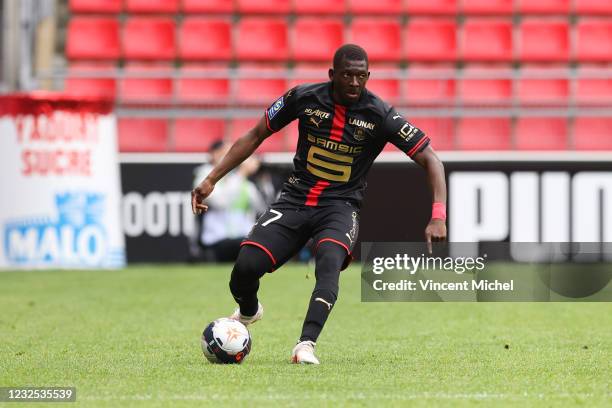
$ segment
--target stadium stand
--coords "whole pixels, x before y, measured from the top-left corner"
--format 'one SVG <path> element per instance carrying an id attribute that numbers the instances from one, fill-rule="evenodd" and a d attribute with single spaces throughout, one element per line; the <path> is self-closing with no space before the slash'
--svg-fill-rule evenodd
<path id="1" fill-rule="evenodd" d="M 292 41 L 291 54 L 293 60 L 298 61 L 330 61 L 333 57 L 335 50 L 344 43 L 344 25 L 341 19 L 333 18 L 309 17 L 303 17 L 296 20 L 292 28 L 291 37 Z"/>
<path id="2" fill-rule="evenodd" d="M 170 65 L 159 63 L 148 64 L 144 63 L 128 63 L 125 68 L 125 72 L 127 76 L 120 81 L 120 100 L 125 103 L 149 104 L 152 103 L 167 103 L 171 100 L 173 91 L 172 80 L 170 77 L 157 77 L 160 72 L 170 72 L 172 68 Z"/>
<path id="3" fill-rule="evenodd" d="M 176 54 L 175 33 L 175 24 L 174 20 L 170 18 L 150 17 L 131 17 L 125 22 L 123 33 L 123 47 L 125 58 L 135 60 L 170 60 L 174 59 Z"/>
<path id="4" fill-rule="evenodd" d="M 401 57 L 401 43 L 400 24 L 398 19 L 390 18 L 380 18 L 358 17 L 353 20 L 350 28 L 349 41 L 353 43 L 359 44 L 367 51 L 370 61 L 399 61 Z"/>
<path id="5" fill-rule="evenodd" d="M 608 0 L 574 0 L 574 6 L 575 10 L 578 14 L 589 15 L 612 15 L 612 3 Z"/>
<path id="6" fill-rule="evenodd" d="M 460 44 L 460 54 L 461 58 L 468 62 L 481 61 L 511 61 L 513 57 L 512 22 L 506 19 L 472 18 L 466 20 L 462 28 L 462 32 Z"/>
<path id="7" fill-rule="evenodd" d="M 114 99 L 116 95 L 116 90 L 115 69 L 113 64 L 109 62 L 87 63 L 89 62 L 73 62 L 69 67 L 65 84 L 65 92 L 69 95 L 77 97 L 86 98 L 90 97 L 99 98 Z M 88 73 L 92 77 L 86 77 Z M 109 76 L 102 76 L 106 73 Z"/>
<path id="8" fill-rule="evenodd" d="M 379 0 L 375 1 L 367 0 L 348 0 L 348 12 L 357 15 L 378 15 L 382 14 L 387 15 L 396 15 L 402 12 L 402 0 Z"/>
<path id="9" fill-rule="evenodd" d="M 189 17 L 184 19 L 178 33 L 179 57 L 184 60 L 211 60 L 215 61 L 224 60 L 230 60 L 232 57 L 231 21 L 227 18 Z"/>
<path id="10" fill-rule="evenodd" d="M 574 124 L 574 148 L 577 150 L 612 150 L 612 126 L 612 118 L 608 117 L 576 117 Z"/>
<path id="11" fill-rule="evenodd" d="M 236 56 L 239 60 L 264 61 L 286 61 L 289 55 L 289 49 L 286 20 L 281 18 L 253 17 L 244 17 L 238 24 L 235 45 Z"/>
<path id="12" fill-rule="evenodd" d="M 477 67 L 466 67 L 463 71 L 463 77 L 459 82 L 459 99 L 463 104 L 490 105 L 507 105 L 511 103 L 513 94 L 512 76 L 512 72 L 507 67 Z"/>
<path id="13" fill-rule="evenodd" d="M 106 0 L 70 0 L 66 45 L 67 66 L 65 88 L 70 95 L 115 98 L 117 103 L 144 107 L 154 103 L 164 109 L 171 106 L 224 107 L 233 106 L 251 111 L 262 109 L 296 84 L 325 81 L 334 51 L 343 42 L 358 42 L 368 51 L 371 62 L 369 89 L 400 109 L 476 109 L 487 106 L 501 111 L 494 117 L 467 116 L 461 119 L 451 118 L 448 112 L 415 119 L 433 138 L 438 150 L 518 150 L 610 149 L 604 135 L 610 128 L 605 120 L 598 124 L 594 118 L 547 115 L 540 117 L 521 116 L 523 110 L 533 108 L 553 109 L 607 107 L 612 104 L 612 80 L 608 63 L 612 62 L 612 17 L 612 1 L 605 0 L 349 0 L 342 1 L 326 0 L 297 1 L 287 0 Z M 155 128 L 160 122 L 155 119 L 122 118 L 120 129 L 122 151 L 200 151 L 208 147 L 210 137 L 224 135 L 233 140 L 258 118 L 238 116 L 228 121 L 227 116 L 179 118 L 165 120 L 142 144 L 124 133 Z M 284 129 L 267 148 L 267 152 L 293 148 L 297 136 Z M 588 141 L 589 130 L 600 136 Z"/>
<path id="14" fill-rule="evenodd" d="M 409 105 L 422 105 L 426 106 L 431 105 L 448 105 L 455 103 L 456 87 L 456 81 L 453 79 L 454 75 L 454 70 L 450 67 L 438 67 L 423 65 L 414 65 L 408 69 L 408 78 L 403 83 L 403 88 L 404 102 Z M 431 77 L 431 79 L 423 77 L 426 75 Z"/>
<path id="15" fill-rule="evenodd" d="M 456 131 L 455 140 L 456 148 L 460 150 L 510 150 L 512 147 L 511 122 L 511 118 L 487 117 L 463 117 L 458 120 Z"/>
<path id="16" fill-rule="evenodd" d="M 513 6 L 514 0 L 462 0 L 461 5 L 462 10 L 465 14 L 472 15 L 498 15 L 511 14 L 513 11 Z"/>
<path id="17" fill-rule="evenodd" d="M 215 105 L 226 105 L 230 99 L 230 79 L 227 78 L 228 64 L 208 64 L 210 65 L 192 63 L 184 65 L 180 70 L 180 74 L 176 82 L 176 97 L 178 102 L 183 103 Z M 212 74 L 218 75 L 212 78 Z"/>
<path id="18" fill-rule="evenodd" d="M 457 57 L 457 52 L 456 29 L 455 21 L 450 19 L 415 18 L 410 20 L 403 30 L 404 55 L 408 61 L 455 61 Z"/>
<path id="19" fill-rule="evenodd" d="M 236 0 L 237 11 L 242 14 L 288 14 L 291 8 L 291 0 Z"/>
<path id="20" fill-rule="evenodd" d="M 196 14 L 231 14 L 234 10 L 234 2 L 225 0 L 182 0 L 182 12 L 189 14 L 191 13 Z"/>
<path id="21" fill-rule="evenodd" d="M 571 0 L 516 0 L 516 9 L 521 14 L 569 14 L 571 7 Z"/>
<path id="22" fill-rule="evenodd" d="M 570 54 L 570 42 L 568 21 L 564 19 L 545 20 L 533 18 L 525 18 L 519 26 L 519 38 L 517 48 L 519 60 L 525 62 L 545 62 L 568 61 Z"/>
<path id="23" fill-rule="evenodd" d="M 179 0 L 125 0 L 125 7 L 127 12 L 132 13 L 161 13 L 172 14 L 177 12 L 179 8 Z"/>
<path id="24" fill-rule="evenodd" d="M 218 119 L 188 118 L 177 118 L 174 122 L 174 129 L 172 142 L 174 151 L 181 152 L 203 152 L 208 150 L 210 146 L 214 141 L 223 139 L 225 136 L 225 121 Z"/>
<path id="25" fill-rule="evenodd" d="M 544 105 L 554 106 L 567 104 L 570 94 L 570 84 L 568 79 L 563 77 L 560 73 L 562 70 L 562 66 L 552 67 L 530 66 L 524 66 L 520 71 L 520 75 L 515 82 L 515 98 L 518 103 L 525 106 Z"/>
<path id="26" fill-rule="evenodd" d="M 284 66 L 266 65 L 261 65 L 250 63 L 245 63 L 240 65 L 238 72 L 238 77 L 235 81 L 235 96 L 234 101 L 240 105 L 252 105 L 261 106 L 269 104 L 284 94 L 288 89 L 287 83 L 286 79 L 281 76 L 284 71 Z"/>
<path id="27" fill-rule="evenodd" d="M 568 130 L 566 118 L 536 117 L 518 117 L 515 127 L 515 148 L 521 150 L 564 150 L 568 148 Z"/>
<path id="28" fill-rule="evenodd" d="M 576 28 L 576 43 L 577 41 L 576 57 L 579 61 L 588 62 L 612 62 L 612 20 L 608 19 L 590 18 L 583 18 L 578 21 Z"/>
<path id="29" fill-rule="evenodd" d="M 451 15 L 457 13 L 458 9 L 458 0 L 429 0 L 425 1 L 419 0 L 406 0 L 404 8 L 405 13 L 409 15 Z"/>
<path id="30" fill-rule="evenodd" d="M 168 151 L 168 121 L 164 119 L 136 118 L 119 118 L 118 122 L 119 144 L 120 151 L 125 152 L 161 152 Z"/>
<path id="31" fill-rule="evenodd" d="M 71 19 L 67 29 L 67 34 L 66 55 L 68 59 L 77 60 L 77 59 L 94 60 L 116 60 L 121 56 L 119 34 L 119 22 L 112 18 L 88 17 L 82 17 L 78 16 Z"/>
<path id="32" fill-rule="evenodd" d="M 97 14 L 112 13 L 117 13 L 121 12 L 122 8 L 122 0 L 70 0 L 69 4 L 69 8 L 72 13 L 93 13 Z"/>
<path id="33" fill-rule="evenodd" d="M 294 4 L 294 12 L 299 15 L 316 14 L 344 14 L 346 11 L 346 5 L 344 0 L 310 0 L 306 1 L 296 1 Z"/>

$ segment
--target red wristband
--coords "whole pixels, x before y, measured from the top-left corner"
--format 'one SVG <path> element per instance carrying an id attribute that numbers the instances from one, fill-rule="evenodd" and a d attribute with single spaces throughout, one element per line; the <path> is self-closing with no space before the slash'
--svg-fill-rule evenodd
<path id="1" fill-rule="evenodd" d="M 431 218 L 433 219 L 437 219 L 446 220 L 446 205 L 443 203 L 438 202 L 434 202 L 432 206 L 432 214 Z"/>

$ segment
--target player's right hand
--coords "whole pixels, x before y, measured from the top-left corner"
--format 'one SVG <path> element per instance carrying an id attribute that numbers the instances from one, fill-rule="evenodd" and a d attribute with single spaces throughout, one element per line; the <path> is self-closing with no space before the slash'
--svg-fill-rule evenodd
<path id="1" fill-rule="evenodd" d="M 192 190 L 191 194 L 191 198 L 192 210 L 195 215 L 199 215 L 208 210 L 208 206 L 202 202 L 213 192 L 214 188 L 214 184 L 209 181 L 208 179 L 204 179 L 197 187 Z"/>

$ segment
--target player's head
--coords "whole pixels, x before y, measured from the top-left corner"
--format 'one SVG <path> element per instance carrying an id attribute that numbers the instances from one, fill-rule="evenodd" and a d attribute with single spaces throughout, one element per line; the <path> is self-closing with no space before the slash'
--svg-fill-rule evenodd
<path id="1" fill-rule="evenodd" d="M 229 145 L 222 140 L 216 140 L 209 146 L 209 153 L 211 157 L 210 161 L 213 164 L 220 162 L 223 157 L 229 149 Z"/>
<path id="2" fill-rule="evenodd" d="M 336 50 L 333 61 L 333 67 L 329 71 L 329 77 L 332 82 L 334 99 L 338 102 L 345 105 L 351 104 L 358 101 L 369 77 L 368 65 L 368 57 L 366 52 L 362 47 L 352 44 L 345 44 Z"/>

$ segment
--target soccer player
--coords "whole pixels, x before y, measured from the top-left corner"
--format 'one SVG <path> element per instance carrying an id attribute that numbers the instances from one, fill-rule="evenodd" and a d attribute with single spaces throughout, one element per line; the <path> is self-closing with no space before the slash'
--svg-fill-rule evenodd
<path id="1" fill-rule="evenodd" d="M 294 172 L 286 181 L 279 198 L 256 223 L 242 245 L 230 279 L 230 290 L 238 306 L 232 317 L 247 325 L 262 319 L 263 309 L 257 298 L 260 278 L 266 273 L 275 271 L 297 253 L 311 237 L 315 241 L 315 283 L 299 340 L 292 352 L 292 363 L 320 364 L 314 353 L 316 341 L 338 297 L 339 272 L 348 266 L 359 229 L 359 210 L 366 185 L 366 176 L 372 164 L 387 142 L 392 143 L 425 169 L 433 196 L 432 217 L 424 233 L 427 243 L 446 240 L 446 189 L 443 165 L 430 145 L 430 139 L 395 110 L 366 88 L 369 75 L 367 53 L 358 45 L 348 44 L 339 48 L 334 55 L 333 68 L 328 70 L 329 82 L 296 86 L 279 98 L 270 106 L 256 126 L 235 142 L 223 159 L 192 192 L 192 207 L 195 214 L 208 210 L 204 200 L 213 192 L 215 184 L 224 176 L 252 154 L 265 139 L 294 120 L 299 120 L 299 137 L 294 163 Z M 410 183 L 399 178 L 393 181 L 395 186 L 408 188 Z"/>

